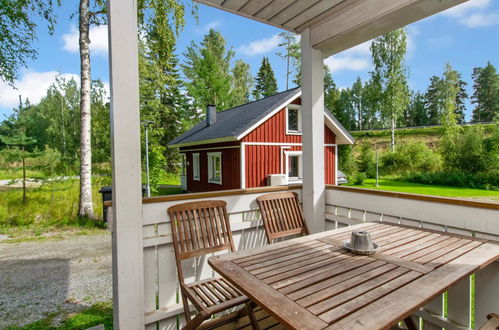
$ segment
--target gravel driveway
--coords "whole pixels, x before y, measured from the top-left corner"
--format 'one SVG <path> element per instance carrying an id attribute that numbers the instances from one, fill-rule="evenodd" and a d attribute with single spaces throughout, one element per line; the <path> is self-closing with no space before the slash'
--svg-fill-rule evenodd
<path id="1" fill-rule="evenodd" d="M 62 314 L 79 311 L 97 302 L 108 301 L 112 298 L 111 261 L 111 233 L 104 233 L 95 235 L 72 237 L 60 241 L 29 242 L 13 244 L 0 243 L 0 329 L 12 325 L 24 325 L 43 318 L 50 313 L 57 312 Z"/>

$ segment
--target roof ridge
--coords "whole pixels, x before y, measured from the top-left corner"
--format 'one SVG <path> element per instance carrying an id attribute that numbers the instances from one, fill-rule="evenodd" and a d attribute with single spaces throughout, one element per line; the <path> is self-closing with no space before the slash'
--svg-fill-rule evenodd
<path id="1" fill-rule="evenodd" d="M 240 107 L 249 105 L 256 102 L 262 101 L 269 98 L 282 94 L 287 92 L 301 88 L 302 87 L 298 86 L 294 88 L 293 88 L 277 93 L 273 95 L 269 96 L 256 100 L 251 101 L 243 104 L 241 104 L 232 108 L 227 109 L 219 112 L 221 112 L 221 113 L 230 111 L 236 109 Z"/>

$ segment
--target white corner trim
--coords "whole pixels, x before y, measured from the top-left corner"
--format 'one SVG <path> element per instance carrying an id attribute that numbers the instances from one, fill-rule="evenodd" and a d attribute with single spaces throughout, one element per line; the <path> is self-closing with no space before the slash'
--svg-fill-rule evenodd
<path id="1" fill-rule="evenodd" d="M 261 119 L 256 123 L 250 127 L 245 131 L 239 135 L 236 139 L 239 140 L 243 138 L 259 126 L 285 107 L 296 99 L 301 96 L 302 92 L 301 93 L 301 89 L 298 89 L 295 94 L 294 94 L 282 103 L 275 107 L 271 112 Z"/>
<path id="2" fill-rule="evenodd" d="M 246 189 L 246 166 L 245 161 L 246 145 L 243 141 L 241 144 L 240 153 L 240 188 L 242 189 Z"/>
<path id="3" fill-rule="evenodd" d="M 338 147 L 336 144 L 335 149 L 335 156 L 334 160 L 335 164 L 334 169 L 335 173 L 334 174 L 334 183 L 332 184 L 337 185 L 338 183 L 338 151 Z"/>

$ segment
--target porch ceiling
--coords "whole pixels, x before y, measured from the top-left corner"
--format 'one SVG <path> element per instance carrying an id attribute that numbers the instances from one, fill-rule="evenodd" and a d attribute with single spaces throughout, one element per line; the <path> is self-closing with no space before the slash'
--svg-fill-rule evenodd
<path id="1" fill-rule="evenodd" d="M 300 33 L 310 27 L 312 47 L 323 51 L 327 57 L 383 34 L 439 12 L 469 0 L 193 0 L 198 2 L 287 30 L 296 33 Z"/>

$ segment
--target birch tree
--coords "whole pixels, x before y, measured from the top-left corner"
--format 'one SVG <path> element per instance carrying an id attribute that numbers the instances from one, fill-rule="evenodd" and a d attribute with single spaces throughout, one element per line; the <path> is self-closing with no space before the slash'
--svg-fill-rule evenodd
<path id="1" fill-rule="evenodd" d="M 102 0 L 95 0 L 92 10 L 90 0 L 80 0 L 79 5 L 79 42 L 80 64 L 80 190 L 78 216 L 94 217 L 92 197 L 92 179 L 91 181 L 92 167 L 91 134 L 91 74 L 90 51 L 90 28 L 91 24 L 99 25 L 105 23 L 105 2 Z"/>
<path id="2" fill-rule="evenodd" d="M 370 47 L 374 66 L 374 70 L 371 74 L 374 81 L 375 79 L 381 88 L 381 112 L 384 118 L 390 122 L 391 130 L 391 150 L 395 151 L 395 130 L 398 118 L 403 112 L 409 104 L 409 91 L 407 83 L 407 69 L 405 63 L 405 58 L 407 47 L 407 35 L 404 29 L 399 29 L 374 39 Z"/>

